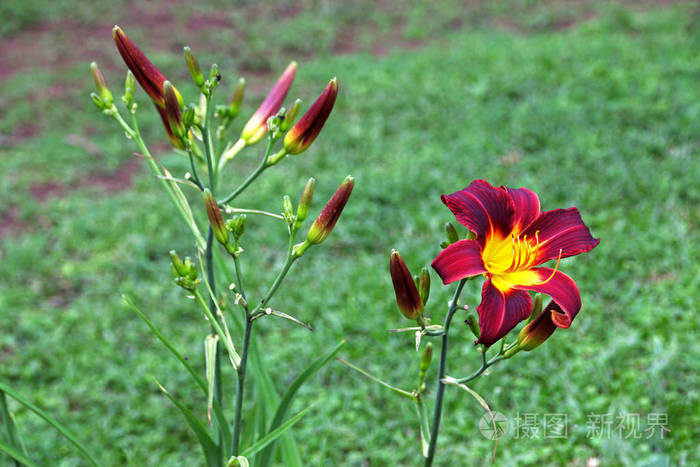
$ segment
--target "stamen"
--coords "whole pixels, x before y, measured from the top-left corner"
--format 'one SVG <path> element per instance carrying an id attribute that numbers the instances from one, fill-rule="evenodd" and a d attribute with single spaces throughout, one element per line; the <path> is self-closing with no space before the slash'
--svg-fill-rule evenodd
<path id="1" fill-rule="evenodd" d="M 562 249 L 560 249 L 558 257 L 557 262 L 553 271 L 549 277 L 545 280 L 537 283 L 531 284 L 534 285 L 543 285 L 547 283 L 553 278 L 557 271 L 559 267 L 562 254 Z"/>

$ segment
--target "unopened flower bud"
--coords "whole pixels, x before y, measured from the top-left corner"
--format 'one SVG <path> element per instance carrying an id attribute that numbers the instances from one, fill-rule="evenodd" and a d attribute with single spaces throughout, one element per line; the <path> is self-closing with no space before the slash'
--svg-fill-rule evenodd
<path id="1" fill-rule="evenodd" d="M 246 214 L 242 214 L 233 217 L 226 222 L 226 227 L 232 234 L 237 241 L 243 234 L 245 230 L 246 220 Z"/>
<path id="2" fill-rule="evenodd" d="M 306 150 L 314 141 L 322 129 L 333 108 L 336 98 L 338 90 L 337 78 L 333 78 L 321 94 L 312 105 L 309 109 L 287 134 L 284 139 L 284 149 L 289 154 L 298 154 Z"/>
<path id="3" fill-rule="evenodd" d="M 92 101 L 98 109 L 103 110 L 107 109 L 106 108 L 105 104 L 100 96 L 93 92 L 90 95 Z"/>
<path id="4" fill-rule="evenodd" d="M 135 78 L 133 73 L 129 69 L 127 71 L 125 82 L 125 90 L 124 95 L 122 99 L 125 104 L 130 107 L 132 103 L 135 90 Z"/>
<path id="5" fill-rule="evenodd" d="M 469 327 L 472 332 L 477 339 L 480 337 L 480 331 L 476 317 L 472 314 L 469 314 L 465 321 L 465 322 Z"/>
<path id="6" fill-rule="evenodd" d="M 299 229 L 306 218 L 312 201 L 314 190 L 315 180 L 312 176 L 307 182 L 302 193 L 297 209 L 296 215 L 295 230 Z"/>
<path id="7" fill-rule="evenodd" d="M 167 125 L 166 130 L 174 146 L 180 149 L 185 149 L 186 130 L 183 122 L 180 105 L 177 99 L 174 88 L 169 81 L 165 81 L 163 87 L 164 91 L 165 109 L 165 114 L 167 121 Z"/>
<path id="8" fill-rule="evenodd" d="M 408 319 L 419 320 L 422 315 L 424 306 L 417 288 L 411 274 L 397 250 L 392 250 L 390 257 L 390 273 L 396 297 L 397 304 L 402 314 Z"/>
<path id="9" fill-rule="evenodd" d="M 298 98 L 294 103 L 290 109 L 285 112 L 283 119 L 280 125 L 280 131 L 283 132 L 287 131 L 293 125 L 295 120 L 299 113 L 302 101 Z"/>
<path id="10" fill-rule="evenodd" d="M 287 222 L 291 222 L 294 218 L 294 210 L 293 205 L 289 196 L 285 195 L 283 198 L 283 212 L 284 216 L 287 221 Z"/>
<path id="11" fill-rule="evenodd" d="M 232 119 L 236 118 L 239 114 L 244 94 L 245 86 L 245 78 L 240 78 L 235 89 L 231 100 L 229 104 L 228 111 L 228 118 Z"/>
<path id="12" fill-rule="evenodd" d="M 432 343 L 428 342 L 426 346 L 421 357 L 419 369 L 419 385 L 423 384 L 427 371 L 430 365 L 432 359 L 433 351 Z"/>
<path id="13" fill-rule="evenodd" d="M 182 112 L 182 121 L 185 128 L 187 130 L 195 125 L 196 119 L 196 113 L 194 105 L 190 105 Z"/>
<path id="14" fill-rule="evenodd" d="M 243 128 L 241 135 L 241 139 L 248 145 L 259 142 L 267 131 L 267 121 L 270 116 L 275 115 L 281 106 L 294 79 L 297 67 L 296 62 L 292 62 L 285 70 L 260 106 Z"/>
<path id="15" fill-rule="evenodd" d="M 563 311 L 557 303 L 551 300 L 544 311 L 533 320 L 524 326 L 518 336 L 518 347 L 520 350 L 531 351 L 540 345 L 551 336 L 557 327 L 554 323 L 553 318 L 553 314 L 558 313 L 563 313 Z"/>
<path id="16" fill-rule="evenodd" d="M 190 258 L 186 257 L 184 262 L 174 250 L 170 250 L 171 264 L 171 270 L 176 284 L 185 289 L 190 291 L 194 290 L 196 286 L 199 282 L 197 278 L 198 274 L 197 268 L 192 263 Z"/>
<path id="17" fill-rule="evenodd" d="M 418 282 L 418 288 L 423 304 L 426 304 L 429 297 L 430 291 L 430 277 L 428 269 L 424 266 L 421 270 Z"/>
<path id="18" fill-rule="evenodd" d="M 448 245 L 456 242 L 460 239 L 459 238 L 458 234 L 453 224 L 449 222 L 448 221 L 445 225 L 445 229 L 447 240 Z"/>
<path id="19" fill-rule="evenodd" d="M 184 263 L 180 257 L 174 249 L 169 252 L 171 259 L 171 264 L 172 270 L 174 277 L 182 276 L 187 274 Z"/>
<path id="20" fill-rule="evenodd" d="M 341 214 L 352 192 L 354 185 L 354 177 L 348 176 L 339 187 L 323 209 L 312 225 L 307 235 L 307 241 L 311 244 L 320 244 L 330 234 Z"/>
<path id="21" fill-rule="evenodd" d="M 164 110 L 165 104 L 163 84 L 166 80 L 164 76 L 143 53 L 126 35 L 117 25 L 113 29 L 113 37 L 118 50 L 124 61 L 133 74 L 136 80 L 157 106 Z M 183 105 L 182 96 L 174 89 L 178 102 Z"/>
<path id="22" fill-rule="evenodd" d="M 219 72 L 218 65 L 213 63 L 210 69 L 209 80 L 211 84 L 220 82 L 221 80 L 221 76 Z"/>
<path id="23" fill-rule="evenodd" d="M 113 100 L 113 96 L 106 83 L 106 81 L 102 73 L 95 62 L 92 62 L 90 66 L 93 76 L 99 95 L 101 99 L 104 104 L 105 108 L 111 107 Z"/>
<path id="24" fill-rule="evenodd" d="M 183 50 L 187 66 L 195 85 L 201 89 L 205 83 L 205 79 L 202 73 L 198 62 L 196 58 L 191 51 L 190 47 L 185 46 Z"/>
<path id="25" fill-rule="evenodd" d="M 203 193 L 204 200 L 207 213 L 214 236 L 222 245 L 226 246 L 230 244 L 229 234 L 224 223 L 220 209 L 216 200 L 212 194 L 208 189 L 205 189 Z"/>

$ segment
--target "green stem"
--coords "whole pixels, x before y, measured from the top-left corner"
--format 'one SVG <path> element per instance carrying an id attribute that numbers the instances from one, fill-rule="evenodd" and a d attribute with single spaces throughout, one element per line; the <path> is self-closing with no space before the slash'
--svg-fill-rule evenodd
<path id="1" fill-rule="evenodd" d="M 232 443 L 232 452 L 233 456 L 237 456 L 239 451 L 239 444 L 241 428 L 242 409 L 243 403 L 245 379 L 247 367 L 248 354 L 250 346 L 250 340 L 252 333 L 252 327 L 253 323 L 246 307 L 246 321 L 242 351 L 241 356 L 241 363 L 238 370 L 238 377 L 233 426 Z"/>
<path id="2" fill-rule="evenodd" d="M 456 381 L 461 384 L 464 384 L 473 380 L 480 376 L 487 369 L 491 366 L 500 361 L 506 359 L 502 355 L 498 355 L 487 362 L 484 352 L 484 359 L 480 368 L 471 375 L 463 378 L 457 379 Z"/>
<path id="3" fill-rule="evenodd" d="M 238 454 L 241 427 L 242 409 L 244 397 L 245 381 L 252 329 L 253 321 L 252 317 L 256 312 L 265 307 L 279 287 L 291 267 L 296 259 L 292 254 L 295 232 L 290 232 L 290 238 L 287 257 L 285 263 L 265 296 L 255 308 L 252 312 L 249 310 L 247 301 L 245 297 L 241 281 L 240 268 L 238 258 L 234 256 L 234 262 L 236 274 L 236 279 L 238 283 L 236 287 L 244 298 L 245 324 L 243 346 L 241 352 L 241 362 L 238 369 L 238 382 L 234 413 L 234 418 L 232 434 L 233 438 L 232 447 L 234 456 Z"/>
<path id="4" fill-rule="evenodd" d="M 171 200 L 192 231 L 199 246 L 204 247 L 204 240 L 196 225 L 189 209 L 183 203 L 184 196 L 179 200 L 178 195 L 175 190 L 179 190 L 174 182 L 165 179 L 162 172 L 147 148 L 140 134 L 135 114 L 132 113 L 132 122 L 133 128 L 126 123 L 114 106 L 112 115 L 124 130 L 129 137 L 135 141 L 139 149 L 146 159 L 150 167 L 162 184 Z"/>
<path id="5" fill-rule="evenodd" d="M 4 391 L 0 390 L 0 412 L 2 416 L 7 433 L 9 442 L 11 446 L 15 448 L 19 448 L 19 444 L 17 441 L 16 436 L 15 426 L 12 420 L 7 404 L 6 395 Z M 14 464 L 19 467 L 21 464 L 18 460 L 14 459 Z"/>
<path id="6" fill-rule="evenodd" d="M 277 214 L 261 210 L 248 209 L 236 208 L 231 208 L 226 208 L 227 212 L 236 213 L 251 214 L 255 214 L 262 215 L 282 220 L 285 220 L 284 216 Z"/>
<path id="7" fill-rule="evenodd" d="M 221 205 L 228 203 L 237 197 L 241 193 L 261 174 L 269 167 L 270 167 L 267 163 L 267 159 L 271 152 L 275 140 L 270 137 L 268 144 L 265 154 L 257 168 L 246 179 L 243 183 L 230 194 L 218 203 Z"/>
<path id="8" fill-rule="evenodd" d="M 445 385 L 442 381 L 446 373 L 446 368 L 449 328 L 453 317 L 458 308 L 458 300 L 467 279 L 462 279 L 459 283 L 448 310 L 443 327 L 442 343 L 441 350 L 437 386 L 436 399 L 428 453 L 425 462 L 425 467 L 430 467 L 433 462 L 436 448 L 442 409 Z"/>
<path id="9" fill-rule="evenodd" d="M 209 176 L 210 189 L 213 193 L 216 191 L 217 183 L 216 160 L 215 162 L 214 149 L 211 134 L 211 116 L 212 118 L 211 109 L 211 98 L 209 94 L 206 98 L 206 108 L 205 119 L 202 132 L 205 148 L 205 155 Z"/>

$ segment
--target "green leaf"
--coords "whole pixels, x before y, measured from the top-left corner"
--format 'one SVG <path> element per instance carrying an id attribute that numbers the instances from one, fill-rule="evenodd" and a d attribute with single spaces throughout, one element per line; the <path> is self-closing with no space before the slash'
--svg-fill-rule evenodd
<path id="1" fill-rule="evenodd" d="M 240 455 L 249 458 L 264 448 L 276 439 L 300 420 L 315 404 L 311 405 L 294 416 L 274 430 L 268 433 L 266 436 L 244 450 Z"/>
<path id="2" fill-rule="evenodd" d="M 192 377 L 204 392 L 207 393 L 207 385 L 180 353 L 174 348 L 141 311 L 138 307 L 129 300 L 126 295 L 122 294 L 122 299 L 127 306 L 133 311 L 145 322 L 152 332 L 166 347 L 182 364 L 185 367 Z"/>
<path id="3" fill-rule="evenodd" d="M 38 467 L 38 464 L 35 463 L 21 452 L 16 449 L 16 448 L 1 441 L 0 442 L 0 450 L 8 455 L 17 461 L 30 467 Z"/>
<path id="4" fill-rule="evenodd" d="M 91 454 L 87 450 L 83 444 L 60 423 L 41 409 L 24 398 L 2 382 L 0 382 L 0 390 L 3 391 L 19 403 L 35 413 L 58 431 L 79 450 L 92 465 L 97 466 L 100 465 Z"/>
<path id="5" fill-rule="evenodd" d="M 277 428 L 281 423 L 297 391 L 309 378 L 315 374 L 333 358 L 347 341 L 343 338 L 334 348 L 311 363 L 293 382 L 288 388 L 281 400 L 270 425 L 270 430 Z M 274 444 L 270 444 L 261 455 L 258 465 L 264 467 L 268 466 L 272 459 Z"/>
<path id="6" fill-rule="evenodd" d="M 177 400 L 161 385 L 156 380 L 156 383 L 163 392 L 180 411 L 185 418 L 188 424 L 195 434 L 203 450 L 209 466 L 216 467 L 220 466 L 221 462 L 220 457 L 220 453 L 218 447 L 202 424 L 189 409 Z"/>

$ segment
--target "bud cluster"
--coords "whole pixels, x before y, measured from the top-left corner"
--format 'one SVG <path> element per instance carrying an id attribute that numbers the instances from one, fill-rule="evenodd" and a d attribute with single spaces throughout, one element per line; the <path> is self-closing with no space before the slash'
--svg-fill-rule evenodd
<path id="1" fill-rule="evenodd" d="M 197 268 L 191 261 L 190 257 L 186 257 L 184 261 L 183 261 L 174 249 L 170 251 L 171 263 L 171 270 L 176 284 L 186 290 L 193 292 L 199 282 Z"/>

